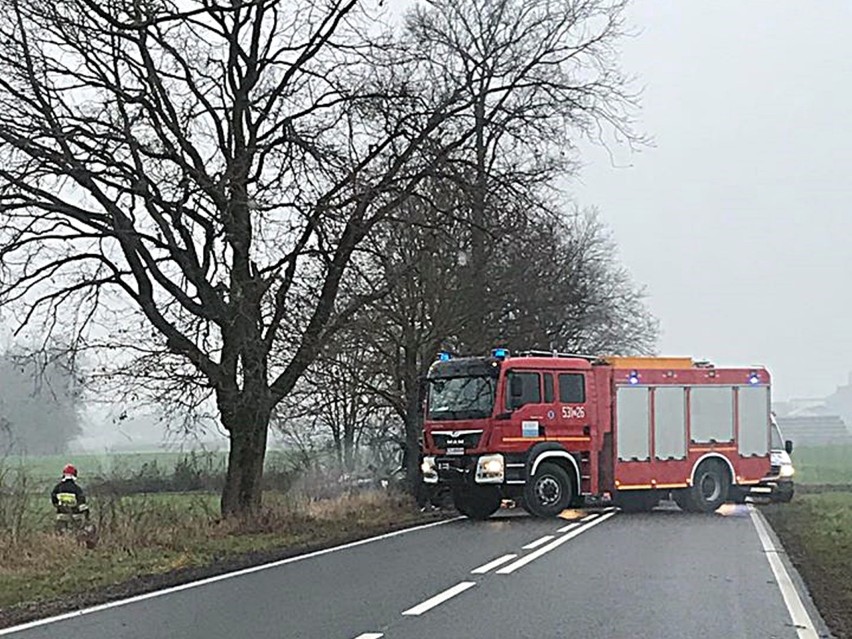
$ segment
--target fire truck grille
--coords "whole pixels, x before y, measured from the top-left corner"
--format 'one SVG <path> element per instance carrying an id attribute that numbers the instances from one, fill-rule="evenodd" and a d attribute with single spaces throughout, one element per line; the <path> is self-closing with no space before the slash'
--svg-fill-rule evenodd
<path id="1" fill-rule="evenodd" d="M 456 433 L 452 432 L 432 433 L 432 437 L 436 448 L 442 449 L 457 448 L 471 449 L 477 447 L 482 436 L 482 431 L 465 431 Z"/>

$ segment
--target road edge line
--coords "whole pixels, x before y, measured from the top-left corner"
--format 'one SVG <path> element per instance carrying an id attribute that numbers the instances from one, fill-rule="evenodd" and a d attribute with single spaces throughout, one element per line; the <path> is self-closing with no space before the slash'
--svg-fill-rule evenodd
<path id="1" fill-rule="evenodd" d="M 464 516 L 423 524 L 343 544 L 279 560 L 213 576 L 162 589 L 77 610 L 0 629 L 0 637 L 67 620 L 175 593 L 233 578 L 239 577 L 336 552 L 387 539 L 404 534 L 432 528 L 464 519 Z"/>
<path id="2" fill-rule="evenodd" d="M 778 550 L 768 531 L 769 525 L 760 511 L 749 503 L 749 512 L 762 546 L 764 552 L 793 624 L 799 639 L 819 639 L 819 634 L 810 615 L 804 605 L 796 587 L 782 561 L 778 556 Z"/>

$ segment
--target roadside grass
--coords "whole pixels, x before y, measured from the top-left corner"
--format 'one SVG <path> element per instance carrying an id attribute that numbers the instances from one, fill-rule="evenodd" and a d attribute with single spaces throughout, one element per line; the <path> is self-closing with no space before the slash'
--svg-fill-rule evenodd
<path id="1" fill-rule="evenodd" d="M 796 469 L 795 483 L 805 485 L 852 485 L 852 445 L 845 445 L 807 446 L 796 447 L 792 455 L 793 464 Z"/>
<path id="2" fill-rule="evenodd" d="M 211 494 L 174 494 L 136 495 L 92 500 L 93 519 L 100 529 L 97 549 L 87 550 L 70 538 L 52 534 L 49 504 L 30 520 L 26 529 L 13 534 L 8 530 L 0 532 L 0 621 L 5 609 L 21 604 L 31 604 L 90 591 L 152 575 L 161 575 L 178 570 L 214 566 L 251 555 L 290 549 L 294 551 L 337 543 L 436 518 L 419 512 L 407 496 L 387 491 L 372 491 L 331 499 L 312 501 L 274 493 L 265 494 L 263 510 L 249 520 L 223 520 L 218 517 L 218 496 Z"/>
<path id="3" fill-rule="evenodd" d="M 814 494 L 797 495 L 791 503 L 765 506 L 763 511 L 780 539 L 791 560 L 805 581 L 816 604 L 835 637 L 852 637 L 852 540 L 852 490 Z M 833 483 L 841 483 L 834 475 L 828 475 L 835 478 Z"/>

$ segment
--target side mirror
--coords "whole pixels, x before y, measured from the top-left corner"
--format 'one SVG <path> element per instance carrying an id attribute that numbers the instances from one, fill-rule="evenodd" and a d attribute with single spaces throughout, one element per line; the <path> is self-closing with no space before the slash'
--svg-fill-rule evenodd
<path id="1" fill-rule="evenodd" d="M 793 442 L 790 440 L 786 440 L 785 443 L 785 450 L 788 454 L 792 454 L 793 450 Z"/>

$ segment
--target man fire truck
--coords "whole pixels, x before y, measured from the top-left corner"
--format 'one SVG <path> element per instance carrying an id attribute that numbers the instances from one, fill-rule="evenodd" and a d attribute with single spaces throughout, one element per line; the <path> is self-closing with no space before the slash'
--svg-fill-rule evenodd
<path id="1" fill-rule="evenodd" d="M 719 368 L 687 358 L 617 357 L 596 358 L 534 351 L 512 355 L 505 349 L 495 349 L 489 357 L 454 358 L 444 352 L 429 369 L 424 431 L 423 481 L 450 487 L 457 510 L 471 518 L 484 519 L 496 512 L 503 499 L 513 499 L 535 516 L 553 517 L 569 506 L 611 501 L 625 510 L 649 510 L 668 494 L 686 511 L 712 512 L 727 500 L 740 500 L 767 475 L 770 468 L 770 375 L 763 367 Z"/>

